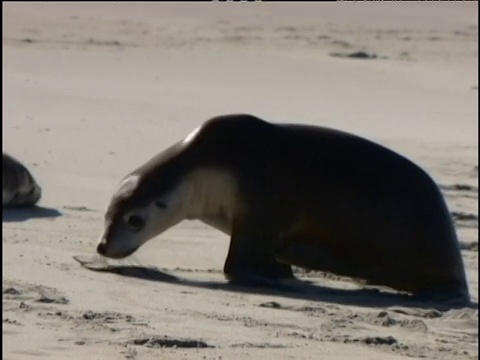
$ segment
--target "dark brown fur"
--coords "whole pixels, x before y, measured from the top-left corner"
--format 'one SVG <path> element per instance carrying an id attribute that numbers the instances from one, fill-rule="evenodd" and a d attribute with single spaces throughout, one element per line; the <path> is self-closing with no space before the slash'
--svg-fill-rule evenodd
<path id="1" fill-rule="evenodd" d="M 237 180 L 239 197 L 246 206 L 238 208 L 233 217 L 231 227 L 231 243 L 224 270 L 230 280 L 241 282 L 259 279 L 278 279 L 292 276 L 290 265 L 322 270 L 363 279 L 372 284 L 380 284 L 411 293 L 420 293 L 438 289 L 469 299 L 463 263 L 454 226 L 442 194 L 436 184 L 426 172 L 404 157 L 384 147 L 357 136 L 328 128 L 289 124 L 273 124 L 249 115 L 230 115 L 214 118 L 206 122 L 190 143 L 180 142 L 132 173 L 141 174 L 141 182 L 134 196 L 124 201 L 144 202 L 172 186 L 191 169 L 206 167 L 215 168 L 231 173 Z M 113 211 L 117 211 L 118 205 L 113 205 Z"/>

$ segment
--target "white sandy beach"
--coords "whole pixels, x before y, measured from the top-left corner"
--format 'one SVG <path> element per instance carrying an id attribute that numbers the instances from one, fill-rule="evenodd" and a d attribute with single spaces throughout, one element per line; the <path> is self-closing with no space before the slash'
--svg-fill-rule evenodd
<path id="1" fill-rule="evenodd" d="M 397 304 L 390 297 L 372 294 L 351 280 L 320 273 L 299 273 L 298 278 L 311 280 L 321 290 L 315 296 L 271 291 L 243 291 L 227 286 L 222 271 L 230 238 L 199 222 L 184 222 L 143 246 L 127 262 L 156 269 L 184 280 L 172 280 L 158 272 L 153 280 L 144 273 L 120 274 L 88 271 L 72 258 L 93 255 L 102 230 L 104 209 L 123 176 L 188 133 L 211 116 L 229 113 L 250 113 L 275 122 L 295 122 L 329 126 L 359 134 L 402 153 L 427 170 L 442 187 L 456 222 L 473 302 L 478 302 L 478 6 L 477 2 L 273 3 L 54 3 L 3 3 L 3 149 L 25 163 L 42 187 L 44 193 L 37 211 L 3 211 L 3 359 L 384 359 L 478 359 L 478 311 L 476 307 L 447 310 Z M 360 50 L 377 56 L 370 59 L 345 57 Z"/>

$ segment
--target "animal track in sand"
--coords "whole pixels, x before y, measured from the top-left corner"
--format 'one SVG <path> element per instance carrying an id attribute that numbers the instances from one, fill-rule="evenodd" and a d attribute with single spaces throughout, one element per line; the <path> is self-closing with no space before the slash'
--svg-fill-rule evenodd
<path id="1" fill-rule="evenodd" d="M 352 312 L 342 313 L 340 312 L 332 314 L 333 313 L 328 314 L 331 318 L 321 327 L 325 330 L 334 331 L 339 328 L 345 328 L 353 326 L 371 325 L 378 327 L 399 327 L 410 331 L 427 332 L 428 328 L 427 324 L 423 321 L 418 319 L 411 319 L 401 318 L 386 310 L 384 310 L 377 313 L 375 312 Z"/>
<path id="2" fill-rule="evenodd" d="M 34 322 L 41 324 L 45 327 L 57 329 L 62 328 L 66 328 L 89 331 L 93 328 L 109 332 L 118 332 L 136 330 L 139 326 L 148 327 L 148 321 L 135 318 L 128 314 L 113 312 L 99 312 L 90 310 L 86 311 L 73 310 L 68 306 L 70 302 L 66 296 L 60 294 L 58 290 L 41 285 L 33 284 L 22 284 L 6 280 L 8 281 L 4 281 L 2 290 L 3 296 L 3 301 L 4 323 L 17 325 L 21 324 L 15 318 L 20 315 L 22 318 L 27 317 L 35 317 Z"/>
<path id="3" fill-rule="evenodd" d="M 277 302 L 265 302 L 258 305 L 265 308 L 303 312 L 310 318 L 314 316 L 324 321 L 319 327 L 294 329 L 290 328 L 281 335 L 316 341 L 340 342 L 378 347 L 384 351 L 401 353 L 410 356 L 435 356 L 436 349 L 417 346 L 405 340 L 400 341 L 396 336 L 402 329 L 406 335 L 415 332 L 426 334 L 433 332 L 425 320 L 411 317 L 415 316 L 436 321 L 436 318 L 441 318 L 445 313 L 431 309 L 401 308 L 376 311 L 344 311 L 340 308 L 313 305 L 293 306 L 287 305 Z M 456 340 L 449 343 L 447 342 L 443 344 L 445 354 L 454 356 Z M 356 328 L 371 335 L 358 337 L 354 335 Z M 466 316 L 468 320 L 471 316 L 470 311 Z M 387 331 L 392 331 L 389 335 Z"/>
<path id="4" fill-rule="evenodd" d="M 54 304 L 59 304 L 64 305 L 69 303 L 69 299 L 65 296 L 61 295 L 56 289 L 51 288 L 41 285 L 25 285 L 13 283 L 14 282 L 4 281 L 4 285 L 9 284 L 2 287 L 2 293 L 4 301 L 4 305 L 17 301 L 21 301 L 21 304 L 25 304 L 23 308 L 27 309 L 31 305 L 24 302 L 32 301 L 37 303 Z"/>
<path id="5" fill-rule="evenodd" d="M 295 328 L 284 326 L 284 331 L 280 326 L 280 333 L 284 336 L 316 341 L 339 342 L 377 347 L 383 351 L 399 353 L 407 356 L 446 359 L 469 359 L 472 353 L 469 348 L 458 352 L 458 347 L 460 343 L 467 345 L 471 343 L 471 337 L 476 334 L 476 330 L 469 330 L 464 333 L 454 329 L 459 326 L 465 328 L 457 322 L 468 323 L 468 327 L 473 329 L 479 312 L 475 309 L 452 310 L 444 312 L 432 309 L 393 307 L 378 311 L 343 311 L 342 308 L 334 307 L 310 305 L 296 306 L 287 305 L 274 301 L 259 303 L 259 307 L 268 308 L 274 311 L 282 311 L 286 310 L 304 312 L 310 319 L 313 315 L 324 322 L 319 326 L 315 325 L 311 328 Z M 407 340 L 413 333 L 430 334 L 437 333 L 441 338 L 441 351 L 435 346 L 419 346 Z M 356 331 L 367 332 L 368 336 L 355 336 Z M 432 321 L 432 328 L 428 323 Z M 442 355 L 438 357 L 438 350 Z"/>
<path id="6" fill-rule="evenodd" d="M 283 305 L 277 302 L 271 301 L 269 302 L 262 303 L 258 305 L 260 307 L 276 309 L 295 311 L 305 313 L 309 316 L 316 316 L 323 317 L 327 314 L 330 315 L 334 313 L 339 308 L 326 305 L 328 306 L 321 307 L 319 306 L 293 306 Z"/>

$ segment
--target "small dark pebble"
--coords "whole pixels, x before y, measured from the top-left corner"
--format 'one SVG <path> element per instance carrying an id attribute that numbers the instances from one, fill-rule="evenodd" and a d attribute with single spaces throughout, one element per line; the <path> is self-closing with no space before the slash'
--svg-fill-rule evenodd
<path id="1" fill-rule="evenodd" d="M 28 309 L 29 307 L 26 303 L 22 302 L 20 302 L 19 307 L 21 309 Z"/>
<path id="2" fill-rule="evenodd" d="M 92 320 L 98 317 L 98 314 L 95 313 L 91 311 L 88 311 L 83 314 L 83 318 L 87 320 Z"/>

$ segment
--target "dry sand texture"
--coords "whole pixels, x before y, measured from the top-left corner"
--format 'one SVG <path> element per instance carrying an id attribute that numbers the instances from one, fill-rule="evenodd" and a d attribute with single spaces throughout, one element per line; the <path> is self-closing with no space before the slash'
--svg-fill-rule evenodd
<path id="1" fill-rule="evenodd" d="M 158 268 L 166 273 L 139 268 L 119 269 L 120 274 L 87 271 L 71 257 L 91 255 L 101 231 L 103 211 L 119 180 L 130 170 L 185 135 L 206 118 L 223 113 L 246 112 L 283 123 L 292 121 L 331 126 L 363 135 L 403 153 L 428 170 L 444 190 L 461 238 L 472 298 L 478 300 L 478 71 L 478 3 L 288 3 L 117 4 L 43 3 L 3 3 L 3 148 L 27 164 L 45 192 L 39 209 L 28 212 L 3 212 L 3 355 L 5 359 L 316 359 L 477 359 L 478 342 L 478 309 L 466 308 L 444 311 L 423 306 L 405 306 L 393 297 L 365 290 L 350 280 L 318 273 L 298 273 L 325 291 L 315 295 L 288 294 L 277 292 L 245 292 L 226 286 L 221 272 L 229 238 L 198 222 L 184 222 L 141 248 L 129 262 Z M 358 52 L 370 58 L 348 57 Z"/>

